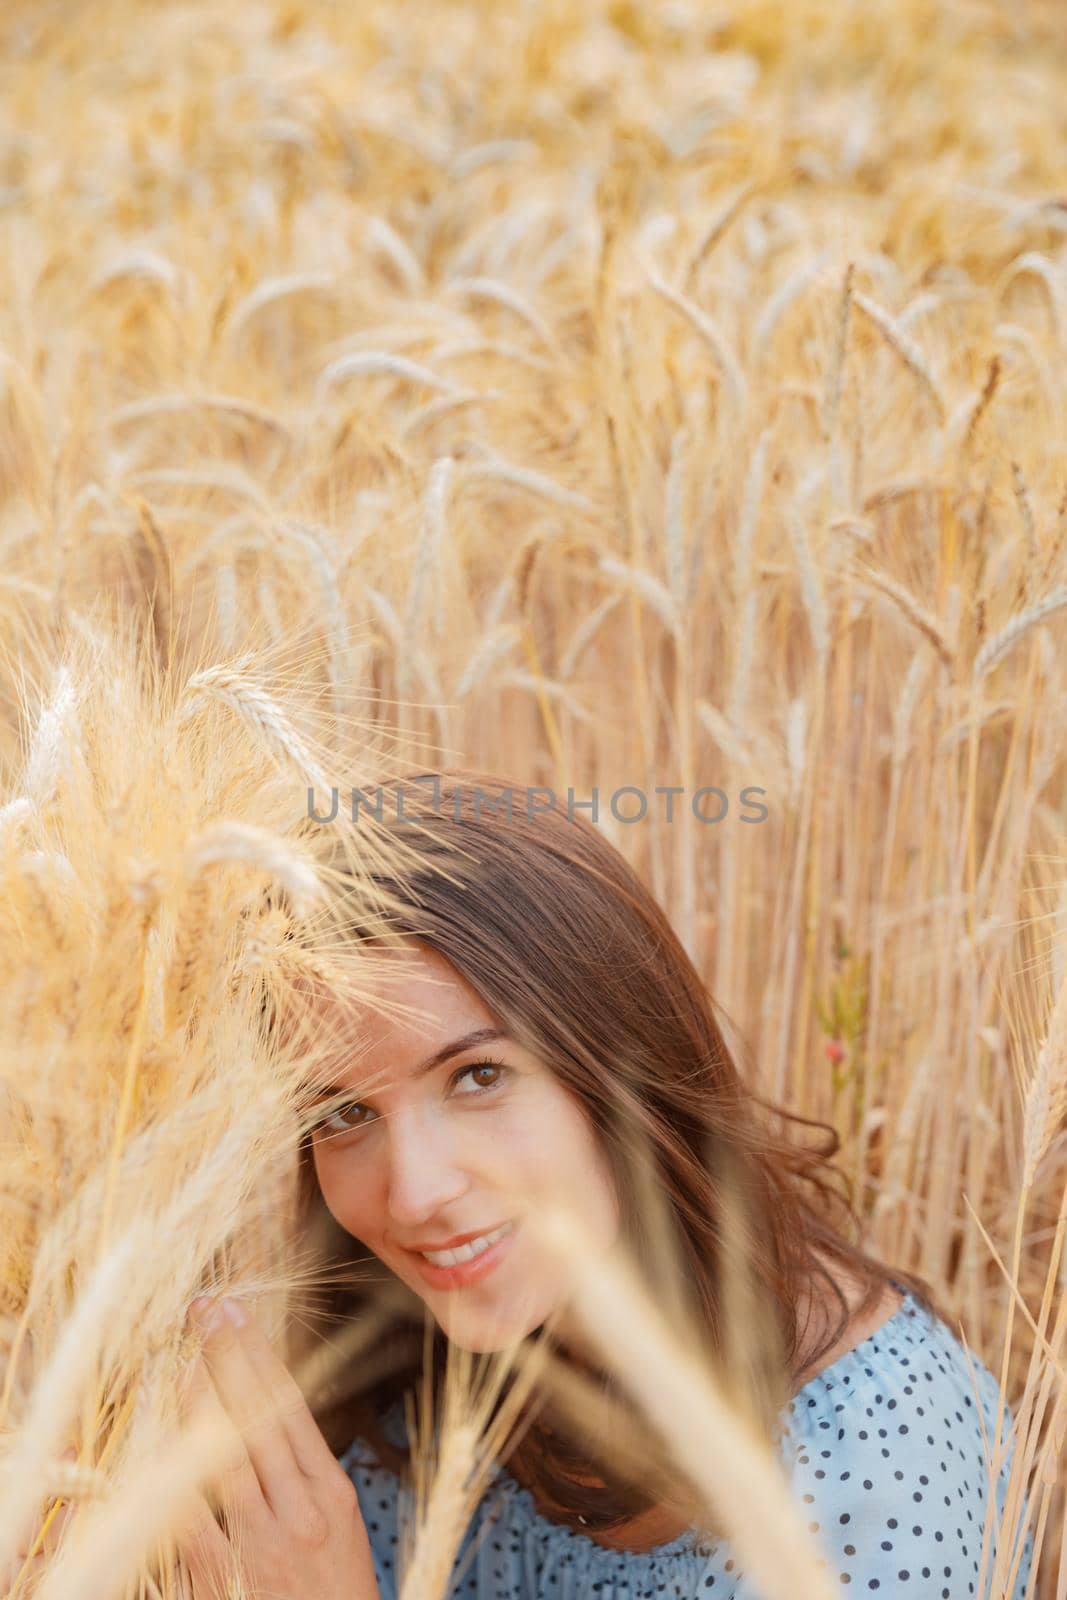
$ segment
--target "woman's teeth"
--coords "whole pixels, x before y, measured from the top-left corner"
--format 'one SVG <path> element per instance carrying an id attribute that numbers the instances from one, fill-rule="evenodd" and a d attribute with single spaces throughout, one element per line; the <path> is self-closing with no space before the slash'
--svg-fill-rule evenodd
<path id="1" fill-rule="evenodd" d="M 418 1252 L 432 1264 L 443 1267 L 450 1267 L 472 1259 L 481 1254 L 506 1233 L 512 1225 L 509 1221 L 492 1232 L 477 1237 L 455 1248 L 433 1251 Z"/>

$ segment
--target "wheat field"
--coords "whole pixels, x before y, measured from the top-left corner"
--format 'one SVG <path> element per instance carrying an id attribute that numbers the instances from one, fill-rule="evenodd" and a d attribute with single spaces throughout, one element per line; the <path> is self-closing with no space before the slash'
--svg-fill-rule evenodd
<path id="1" fill-rule="evenodd" d="M 877 1253 L 929 1277 L 1012 1401 L 1021 1434 L 1007 1517 L 988 1569 L 1004 1594 L 1021 1531 L 1035 1529 L 1034 1596 L 1067 1596 L 1065 1492 L 1067 948 L 1067 465 L 1063 458 L 1067 300 L 1067 21 L 1058 5 L 957 0 L 700 0 L 466 1 L 233 0 L 233 4 L 9 0 L 0 19 L 0 882 L 2 1161 L 0 1433 L 8 1462 L 0 1563 L 60 1491 L 92 1529 L 78 1562 L 49 1561 L 39 1594 L 93 1594 L 121 1566 L 137 1596 L 170 1595 L 164 1514 L 201 1469 L 195 1451 L 144 1479 L 173 1411 L 182 1309 L 205 1275 L 253 1287 L 276 1322 L 301 1268 L 288 1233 L 290 1081 L 247 1048 L 256 977 L 282 970 L 284 913 L 253 915 L 269 879 L 298 918 L 326 902 L 305 805 L 415 765 L 464 763 L 574 796 L 646 878 L 735 1031 L 760 1092 L 834 1125 Z M 355 871 L 369 884 L 376 837 L 362 827 Z M 76 1419 L 80 1460 L 60 1461 Z"/>

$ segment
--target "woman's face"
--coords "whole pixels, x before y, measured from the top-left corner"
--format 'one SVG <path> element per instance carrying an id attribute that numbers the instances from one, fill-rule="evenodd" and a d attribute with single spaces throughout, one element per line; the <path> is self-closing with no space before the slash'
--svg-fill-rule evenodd
<path id="1" fill-rule="evenodd" d="M 473 1352 L 500 1349 L 539 1326 L 567 1293 L 567 1268 L 537 1241 L 519 1214 L 526 1207 L 550 1202 L 576 1207 L 597 1249 L 609 1249 L 617 1237 L 619 1217 L 615 1189 L 602 1148 L 581 1106 L 544 1063 L 500 1031 L 499 1020 L 451 963 L 420 941 L 383 953 L 381 996 L 423 1013 L 409 1022 L 366 1010 L 339 1049 L 328 1076 L 337 1087 L 353 1087 L 353 1100 L 325 1117 L 313 1136 L 313 1159 L 324 1200 L 333 1217 L 422 1298 L 448 1337 Z"/>

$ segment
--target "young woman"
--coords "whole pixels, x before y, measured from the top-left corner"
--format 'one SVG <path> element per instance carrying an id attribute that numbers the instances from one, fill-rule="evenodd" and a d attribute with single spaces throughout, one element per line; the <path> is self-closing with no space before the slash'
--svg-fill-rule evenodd
<path id="1" fill-rule="evenodd" d="M 718 1187 L 727 1169 L 745 1192 L 753 1280 L 775 1328 L 789 1377 L 785 1392 L 770 1379 L 792 1482 L 831 1561 L 832 1583 L 867 1592 L 958 1600 L 976 1594 L 987 1491 L 982 1428 L 994 1436 L 999 1386 L 979 1361 L 977 1400 L 964 1353 L 923 1280 L 883 1265 L 847 1237 L 857 1219 L 833 1186 L 834 1130 L 814 1152 L 772 1129 L 772 1118 L 790 1116 L 752 1093 L 730 1058 L 708 993 L 652 896 L 598 828 L 561 807 L 529 807 L 522 787 L 488 774 L 456 771 L 404 779 L 402 809 L 427 829 L 396 823 L 419 858 L 414 873 L 387 886 L 407 909 L 403 946 L 387 953 L 388 997 L 422 1014 L 409 1019 L 369 1012 L 338 1051 L 334 1083 L 361 1091 L 316 1124 L 301 1153 L 305 1216 L 368 1289 L 395 1278 L 433 1315 L 437 1382 L 445 1340 L 486 1352 L 545 1326 L 566 1291 L 559 1263 L 500 1198 L 517 1188 L 529 1199 L 575 1201 L 599 1249 L 625 1240 L 654 1277 L 629 1158 L 639 1131 L 675 1224 L 690 1315 L 714 1353 L 739 1331 L 725 1327 Z M 697 1537 L 676 1508 L 535 1415 L 485 1492 L 458 1556 L 454 1594 L 485 1600 L 636 1600 L 659 1595 L 756 1598 L 725 1539 Z M 406 1450 L 401 1396 L 420 1381 L 422 1340 L 389 1342 L 394 1365 L 358 1398 L 320 1409 L 315 1421 L 356 1487 L 382 1600 L 395 1600 Z M 335 1286 L 323 1326 L 359 1315 L 361 1286 Z M 1023 1596 L 1031 1558 L 1028 1538 L 1014 1594 Z M 996 1483 L 1001 1498 L 1012 1458 L 1009 1450 Z"/>

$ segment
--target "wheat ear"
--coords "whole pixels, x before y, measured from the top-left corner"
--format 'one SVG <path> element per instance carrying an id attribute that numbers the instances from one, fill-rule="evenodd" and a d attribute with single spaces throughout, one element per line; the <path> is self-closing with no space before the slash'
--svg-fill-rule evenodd
<path id="1" fill-rule="evenodd" d="M 998 632 L 991 636 L 975 657 L 973 669 L 974 676 L 979 679 L 988 675 L 1030 630 L 1046 620 L 1067 605 L 1067 585 L 1061 585 L 1044 598 L 1015 615 Z"/>

